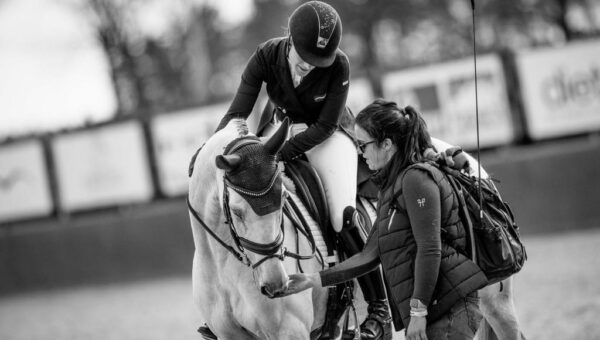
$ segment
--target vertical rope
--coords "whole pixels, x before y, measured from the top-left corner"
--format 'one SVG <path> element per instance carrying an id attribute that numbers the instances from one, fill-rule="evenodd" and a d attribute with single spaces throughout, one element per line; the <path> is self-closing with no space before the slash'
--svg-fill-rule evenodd
<path id="1" fill-rule="evenodd" d="M 478 174 L 478 185 L 479 203 L 480 209 L 479 214 L 480 222 L 483 217 L 482 204 L 481 181 L 481 170 L 482 168 L 480 156 L 480 136 L 479 121 L 478 98 L 478 88 L 477 65 L 476 36 L 475 4 L 475 0 L 471 0 L 472 10 L 472 21 L 473 43 L 473 52 L 474 70 L 475 92 L 475 100 L 476 122 L 476 128 L 477 150 Z"/>

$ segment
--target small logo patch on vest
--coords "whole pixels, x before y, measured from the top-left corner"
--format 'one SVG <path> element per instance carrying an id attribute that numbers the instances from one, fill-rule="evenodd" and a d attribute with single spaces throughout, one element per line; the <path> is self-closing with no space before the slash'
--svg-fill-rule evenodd
<path id="1" fill-rule="evenodd" d="M 424 207 L 426 201 L 425 198 L 419 198 L 421 199 L 417 199 L 417 204 L 418 202 L 419 207 Z"/>
<path id="2" fill-rule="evenodd" d="M 326 98 L 327 94 L 326 92 L 325 94 L 314 96 L 314 101 L 316 102 L 320 102 L 324 100 Z"/>

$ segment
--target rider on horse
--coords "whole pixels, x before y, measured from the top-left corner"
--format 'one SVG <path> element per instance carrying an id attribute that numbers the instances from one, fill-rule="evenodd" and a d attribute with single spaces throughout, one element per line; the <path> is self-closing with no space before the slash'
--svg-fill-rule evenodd
<path id="1" fill-rule="evenodd" d="M 275 109 L 262 118 L 259 133 L 267 134 L 275 121 L 287 117 L 292 120 L 291 137 L 284 145 L 279 155 L 281 161 L 289 161 L 305 155 L 310 163 L 321 177 L 328 203 L 330 220 L 334 230 L 342 235 L 345 245 L 344 249 L 350 256 L 361 250 L 358 245 L 363 244 L 357 228 L 356 196 L 357 160 L 358 156 L 352 134 L 353 117 L 346 107 L 349 84 L 349 62 L 347 57 L 339 48 L 342 32 L 342 25 L 339 15 L 332 6 L 319 1 L 310 1 L 299 6 L 292 14 L 289 20 L 289 35 L 271 39 L 261 44 L 250 58 L 242 75 L 240 85 L 228 111 L 219 124 L 218 129 L 223 129 L 232 118 L 247 118 L 252 110 L 264 81 L 270 101 Z M 390 316 L 380 271 L 374 271 L 358 280 L 369 307 L 369 314 L 361 326 L 361 339 L 379 339 L 385 334 L 391 334 Z"/>

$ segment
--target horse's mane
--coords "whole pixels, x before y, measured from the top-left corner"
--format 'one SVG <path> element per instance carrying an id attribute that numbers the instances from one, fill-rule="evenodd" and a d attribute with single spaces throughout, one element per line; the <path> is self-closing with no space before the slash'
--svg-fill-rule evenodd
<path id="1" fill-rule="evenodd" d="M 280 162 L 278 165 L 281 170 L 283 186 L 287 189 L 286 190 L 296 193 L 296 189 L 295 185 L 292 180 L 288 177 L 284 171 L 284 167 L 283 163 Z"/>

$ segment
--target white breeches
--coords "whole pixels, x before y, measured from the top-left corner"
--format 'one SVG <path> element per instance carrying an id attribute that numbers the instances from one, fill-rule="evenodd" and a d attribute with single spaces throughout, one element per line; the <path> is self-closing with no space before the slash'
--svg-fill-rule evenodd
<path id="1" fill-rule="evenodd" d="M 357 160 L 358 154 L 355 146 L 351 139 L 342 131 L 336 130 L 330 137 L 320 144 L 305 152 L 310 164 L 315 168 L 323 183 L 324 189 L 328 203 L 331 223 L 336 232 L 340 232 L 343 225 L 343 210 L 348 206 L 355 207 L 356 193 L 357 169 Z M 293 124 L 291 130 L 290 137 L 294 136 L 307 128 L 305 124 Z"/>

